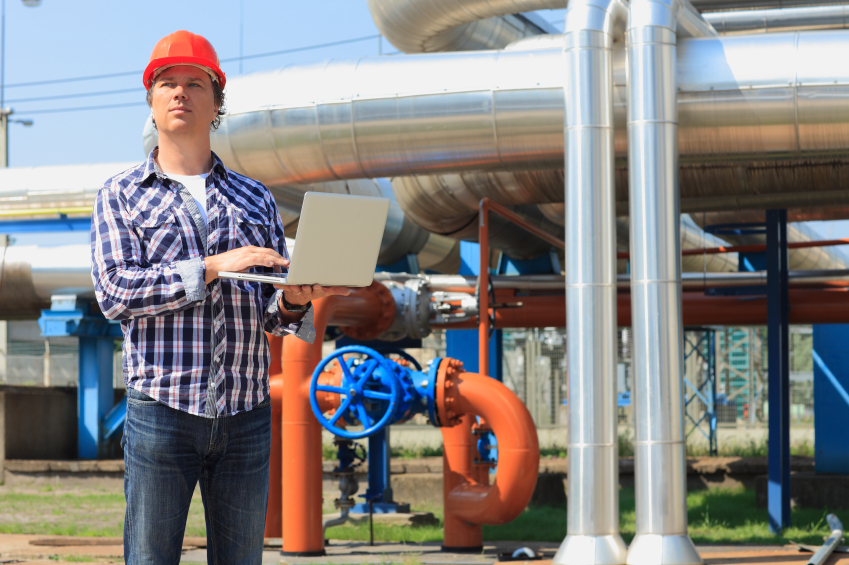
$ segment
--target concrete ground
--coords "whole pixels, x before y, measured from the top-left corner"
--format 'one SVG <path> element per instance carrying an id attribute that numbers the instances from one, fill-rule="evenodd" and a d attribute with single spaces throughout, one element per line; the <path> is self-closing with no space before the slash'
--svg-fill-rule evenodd
<path id="1" fill-rule="evenodd" d="M 491 565 L 499 561 L 499 555 L 512 551 L 520 547 L 528 547 L 542 557 L 541 561 L 521 561 L 521 565 L 549 565 L 558 547 L 557 543 L 523 542 L 492 542 L 486 544 L 483 552 L 472 554 L 442 553 L 438 543 L 430 543 L 409 545 L 386 543 L 371 547 L 365 542 L 332 541 L 327 548 L 327 556 L 311 558 L 280 556 L 280 540 L 268 540 L 263 557 L 263 564 L 311 565 L 328 564 L 353 565 L 365 564 L 381 565 L 393 563 L 408 565 Z M 83 538 L 29 535 L 0 534 L 0 564 L 17 563 L 32 565 L 54 565 L 64 563 L 123 563 L 123 549 L 120 538 Z M 704 546 L 698 548 L 707 565 L 804 565 L 811 554 L 798 551 L 796 546 Z M 181 564 L 206 564 L 205 540 L 200 538 L 185 538 Z M 849 565 L 849 554 L 834 553 L 825 565 Z"/>

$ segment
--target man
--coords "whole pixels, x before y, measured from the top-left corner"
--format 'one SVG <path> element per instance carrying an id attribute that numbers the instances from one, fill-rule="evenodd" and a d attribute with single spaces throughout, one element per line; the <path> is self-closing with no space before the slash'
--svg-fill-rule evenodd
<path id="1" fill-rule="evenodd" d="M 268 383 L 269 349 L 264 332 L 280 335 L 289 333 L 312 343 L 314 336 L 311 301 L 331 294 L 346 295 L 350 290 L 341 287 L 299 286 L 272 287 L 257 283 L 218 279 L 219 271 L 284 271 L 289 263 L 281 221 L 273 197 L 263 185 L 227 169 L 210 148 L 210 135 L 223 113 L 225 78 L 212 45 L 202 37 L 182 30 L 159 40 L 143 78 L 160 142 L 145 162 L 108 180 L 98 193 L 92 224 L 93 277 L 98 303 L 107 318 L 121 320 L 124 335 L 123 365 L 129 400 L 124 434 L 126 517 L 124 531 L 125 559 L 128 564 L 178 564 L 187 515 L 195 485 L 200 482 L 208 536 L 208 563 L 229 565 L 261 563 L 267 497 L 271 415 Z"/>

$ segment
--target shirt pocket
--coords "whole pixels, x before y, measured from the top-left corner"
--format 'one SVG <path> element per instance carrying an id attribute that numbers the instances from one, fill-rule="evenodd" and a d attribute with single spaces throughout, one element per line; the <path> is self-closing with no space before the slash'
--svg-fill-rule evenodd
<path id="1" fill-rule="evenodd" d="M 235 247 L 257 246 L 258 247 L 268 247 L 269 241 L 269 231 L 270 227 L 264 217 L 256 211 L 239 209 L 234 209 L 233 213 L 235 226 Z"/>
<path id="2" fill-rule="evenodd" d="M 138 226 L 142 241 L 145 256 L 151 265 L 174 262 L 184 256 L 183 240 L 181 227 L 175 216 L 173 208 L 168 207 L 140 213 Z"/>

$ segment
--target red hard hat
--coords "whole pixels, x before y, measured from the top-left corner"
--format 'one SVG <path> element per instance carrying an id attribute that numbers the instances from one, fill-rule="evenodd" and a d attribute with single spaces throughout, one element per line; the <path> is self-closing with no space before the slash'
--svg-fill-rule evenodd
<path id="1" fill-rule="evenodd" d="M 225 87 L 226 77 L 221 69 L 218 56 L 210 42 L 201 36 L 184 30 L 179 30 L 162 38 L 155 46 L 151 54 L 150 60 L 143 74 L 143 81 L 146 89 L 150 88 L 157 70 L 163 68 L 182 64 L 203 67 L 216 76 L 221 87 Z"/>

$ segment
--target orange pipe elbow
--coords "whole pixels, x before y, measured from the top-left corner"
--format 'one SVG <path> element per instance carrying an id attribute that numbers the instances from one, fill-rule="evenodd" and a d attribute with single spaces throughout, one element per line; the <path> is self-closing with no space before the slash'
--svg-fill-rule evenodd
<path id="1" fill-rule="evenodd" d="M 450 428 L 442 428 L 445 445 L 446 483 L 451 482 L 453 487 L 445 492 L 446 546 L 456 546 L 448 541 L 449 529 L 449 517 L 473 524 L 499 525 L 515 519 L 527 506 L 535 488 L 539 467 L 539 444 L 535 426 L 528 410 L 518 397 L 501 383 L 489 377 L 462 372 L 462 362 L 446 358 L 440 368 L 436 387 L 438 415 L 443 426 L 457 426 L 457 430 Z M 486 477 L 473 471 L 474 465 L 462 461 L 464 453 L 467 460 L 474 457 L 475 450 L 471 439 L 471 416 L 481 416 L 493 430 L 498 440 L 498 463 L 495 479 L 491 485 L 486 485 Z M 455 481 L 456 475 L 462 475 L 465 480 Z"/>

